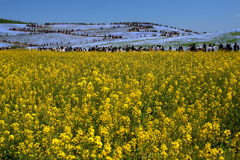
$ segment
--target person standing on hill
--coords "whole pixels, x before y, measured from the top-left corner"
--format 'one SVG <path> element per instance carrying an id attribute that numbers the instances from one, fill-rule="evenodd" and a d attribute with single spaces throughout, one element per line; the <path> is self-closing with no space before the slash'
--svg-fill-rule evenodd
<path id="1" fill-rule="evenodd" d="M 202 51 L 202 48 L 199 44 L 199 48 L 198 46 L 197 51 Z"/>
<path id="2" fill-rule="evenodd" d="M 210 44 L 209 43 L 208 51 L 212 51 L 213 49 L 212 45 Z"/>
<path id="3" fill-rule="evenodd" d="M 195 43 L 190 47 L 190 51 L 196 51 L 197 50 L 196 47 Z"/>
<path id="4" fill-rule="evenodd" d="M 232 46 L 229 44 L 226 45 L 226 50 L 228 51 L 232 51 Z"/>
<path id="5" fill-rule="evenodd" d="M 206 51 L 206 44 L 204 42 L 203 47 L 203 51 L 207 52 Z"/>
<path id="6" fill-rule="evenodd" d="M 219 48 L 219 50 L 223 50 L 224 49 L 222 43 L 220 43 Z"/>
<path id="7" fill-rule="evenodd" d="M 214 43 L 212 46 L 212 51 L 215 51 L 216 47 Z"/>
<path id="8" fill-rule="evenodd" d="M 239 49 L 239 45 L 236 43 L 235 42 L 233 49 L 234 47 L 234 51 L 238 51 Z"/>

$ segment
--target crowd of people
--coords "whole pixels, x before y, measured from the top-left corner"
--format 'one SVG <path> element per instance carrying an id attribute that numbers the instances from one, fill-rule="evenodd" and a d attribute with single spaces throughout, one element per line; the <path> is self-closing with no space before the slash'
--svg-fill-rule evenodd
<path id="1" fill-rule="evenodd" d="M 201 46 L 197 47 L 196 46 L 195 44 L 189 46 L 187 50 L 192 51 L 216 51 L 216 45 L 214 44 L 209 44 L 208 48 L 207 45 L 204 43 L 202 47 Z M 226 46 L 224 46 L 221 42 L 218 47 L 218 50 L 223 51 L 223 50 L 226 51 L 232 51 L 232 50 L 237 51 L 239 50 L 239 46 L 236 42 L 233 46 L 233 48 L 231 44 L 226 44 Z"/>
<path id="2" fill-rule="evenodd" d="M 0 50 L 8 50 L 13 48 L 10 46 L 6 47 L 0 47 Z"/>
<path id="3" fill-rule="evenodd" d="M 199 34 L 198 32 L 187 29 L 182 29 L 174 27 L 169 26 L 171 27 L 167 26 L 169 25 L 164 25 L 155 23 L 143 22 L 119 22 L 117 23 L 111 23 L 111 25 L 125 25 L 129 27 L 133 27 L 146 26 L 159 26 L 168 27 L 174 29 L 180 30 L 186 32 L 197 34 Z"/>
<path id="4" fill-rule="evenodd" d="M 30 47 L 38 47 L 37 51 L 38 50 L 45 50 L 64 51 L 102 51 L 106 52 L 131 51 L 165 51 L 165 49 L 162 45 L 144 47 L 140 46 L 140 47 L 134 45 L 130 47 L 128 45 L 123 47 L 111 47 L 113 46 L 107 47 L 98 47 L 98 46 L 87 48 L 76 47 L 74 48 L 68 46 L 64 46 L 63 42 L 45 43 L 40 45 L 36 44 L 28 43 L 27 42 L 23 45 Z M 231 44 L 227 44 L 224 46 L 221 42 L 218 46 L 217 48 L 215 44 L 209 44 L 208 47 L 205 43 L 202 45 L 196 46 L 196 44 L 193 44 L 187 47 L 185 51 L 216 51 L 218 47 L 218 50 L 229 51 L 238 51 L 240 46 L 236 43 L 232 45 Z M 120 36 L 109 35 L 105 35 L 105 37 L 101 39 L 94 39 L 91 41 L 95 42 L 119 38 L 124 38 Z M 1 42 L 5 43 L 9 43 L 18 45 L 21 44 L 17 41 L 2 40 Z M 178 51 L 184 51 L 184 47 L 180 46 L 175 50 Z M 2 47 L 1 50 L 7 49 L 11 49 L 11 47 Z M 166 50 L 170 51 L 174 50 L 170 47 Z M 68 45 L 72 44 L 70 42 L 66 44 Z M 59 47 L 51 47 L 53 46 L 61 46 Z"/>
<path id="5" fill-rule="evenodd" d="M 152 35 L 154 36 L 169 37 L 179 37 L 180 35 L 184 36 L 187 34 L 185 33 L 180 34 L 180 32 L 178 31 L 171 31 L 159 30 L 161 31 L 156 30 L 152 30 L 148 29 L 142 30 L 138 28 L 137 28 L 133 27 L 135 28 L 131 28 L 127 31 L 132 32 L 132 31 L 137 32 L 151 32 L 156 33 Z M 190 33 L 186 33 L 188 34 L 189 35 L 193 35 Z M 160 34 L 157 34 L 158 33 Z"/>
<path id="6" fill-rule="evenodd" d="M 23 45 L 31 47 L 39 47 L 37 46 L 41 47 L 44 46 L 42 47 L 47 46 L 51 46 L 58 45 L 56 46 L 61 45 L 64 43 L 62 42 L 54 42 L 50 43 L 52 42 L 48 43 L 44 43 L 40 45 L 39 44 L 35 44 L 26 42 L 23 44 L 19 44 L 21 43 L 17 41 L 3 40 L 0 42 L 14 44 L 19 45 Z"/>
<path id="7" fill-rule="evenodd" d="M 134 51 L 132 52 L 141 51 L 146 51 L 144 52 L 153 51 L 173 51 L 172 47 L 164 48 L 165 47 L 160 45 L 154 46 L 150 46 L 146 47 L 140 46 L 133 46 L 135 45 L 129 46 L 127 45 L 123 47 L 119 47 L 107 46 L 106 47 L 98 46 L 86 48 L 80 47 L 76 47 L 66 46 L 62 45 L 58 47 L 48 47 L 48 45 L 53 45 L 52 43 L 48 44 L 48 43 L 41 46 L 37 46 L 39 47 L 35 49 L 38 51 L 44 51 L 42 50 L 52 51 L 65 52 L 74 51 L 80 51 L 86 52 L 90 51 L 109 52 L 123 52 Z M 191 52 L 200 51 L 210 52 L 213 51 L 217 51 L 217 48 L 215 44 L 210 44 L 209 43 L 208 48 L 206 44 L 204 44 L 201 47 L 199 44 L 198 48 L 195 44 L 191 45 L 185 50 L 184 50 L 182 46 L 178 46 L 180 47 L 176 48 L 176 51 L 193 51 Z M 218 46 L 218 50 L 221 51 L 239 51 L 239 46 L 236 42 L 233 46 L 229 44 L 226 44 L 225 46 L 221 44 Z M 0 47 L 0 50 L 4 50 L 13 49 L 12 45 L 7 47 Z M 30 52 L 32 45 L 28 45 L 28 48 L 27 48 Z M 62 44 L 62 41 L 61 43 L 58 44 Z"/>
<path id="8" fill-rule="evenodd" d="M 34 35 L 39 35 L 44 33 L 35 32 L 31 32 L 29 33 L 19 33 L 16 35 L 21 36 Z"/>
<path id="9" fill-rule="evenodd" d="M 33 27 L 34 28 L 28 27 L 30 28 L 23 27 L 25 28 L 11 28 L 8 30 L 15 31 L 30 32 L 46 33 L 60 33 L 67 34 L 71 34 L 71 32 L 79 31 L 82 29 L 78 29 L 74 30 L 75 29 L 67 30 L 68 29 L 64 30 L 56 30 L 40 29 L 40 30 Z"/>
<path id="10" fill-rule="evenodd" d="M 41 47 L 37 48 L 38 51 L 47 50 L 63 52 L 74 51 L 83 51 L 85 52 L 90 51 L 109 52 L 123 52 L 134 51 L 132 52 L 141 51 L 146 51 L 144 52 L 153 51 L 173 51 L 172 47 L 167 48 L 167 49 L 160 45 L 154 46 L 142 47 L 144 46 L 133 46 L 135 45 L 129 46 L 127 45 L 123 47 L 118 47 L 108 46 L 106 47 L 98 46 L 86 48 L 78 47 L 65 46 L 55 47 Z M 199 51 L 207 51 L 205 52 L 215 51 L 217 50 L 215 45 L 213 44 L 209 44 L 208 48 L 206 44 L 203 44 L 203 46 L 196 47 L 195 43 L 194 45 L 190 45 L 185 51 L 194 51 L 192 52 Z M 227 51 L 239 51 L 239 46 L 236 42 L 233 46 L 229 44 L 228 44 L 224 47 L 221 43 L 218 47 L 218 50 Z M 183 47 L 181 46 L 180 45 L 177 49 L 176 47 L 176 51 L 184 51 Z"/>
<path id="11" fill-rule="evenodd" d="M 106 23 L 45 23 L 45 25 L 106 25 Z"/>
<path id="12" fill-rule="evenodd" d="M 101 35 L 93 34 L 91 35 L 87 33 L 75 33 L 81 31 L 81 29 L 77 29 L 73 30 L 75 29 L 67 30 L 45 30 L 47 29 L 39 30 L 35 30 L 35 28 L 11 28 L 8 30 L 16 31 L 31 32 L 29 33 L 18 33 L 17 35 L 23 36 L 28 35 L 35 35 L 49 33 L 59 33 L 71 35 L 77 36 L 92 37 L 103 37 L 105 38 L 101 40 L 112 39 L 121 39 L 124 37 L 121 35 L 113 35 L 109 34 L 109 35 L 104 34 L 106 35 Z"/>

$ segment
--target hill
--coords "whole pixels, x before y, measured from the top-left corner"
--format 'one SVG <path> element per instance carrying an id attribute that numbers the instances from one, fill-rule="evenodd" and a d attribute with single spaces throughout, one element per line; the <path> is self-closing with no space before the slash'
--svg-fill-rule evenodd
<path id="1" fill-rule="evenodd" d="M 62 45 L 76 47 L 84 47 L 86 48 L 96 46 L 113 46 L 117 47 L 129 45 L 142 46 L 154 46 L 159 45 L 164 46 L 164 48 L 172 47 L 173 49 L 182 46 L 186 49 L 190 45 L 194 43 L 198 46 L 204 43 L 209 44 L 215 44 L 217 47 L 220 43 L 225 44 L 232 44 L 240 42 L 240 29 L 219 32 L 205 33 L 200 33 L 186 29 L 181 29 L 158 24 L 142 22 L 122 22 L 120 23 L 113 23 L 109 24 L 101 23 L 46 23 L 45 25 L 31 24 L 0 24 L 0 46 L 10 45 L 15 42 L 16 42 L 34 47 L 48 46 L 46 47 L 56 47 Z M 8 44 L 2 43 L 3 40 L 12 42 Z"/>

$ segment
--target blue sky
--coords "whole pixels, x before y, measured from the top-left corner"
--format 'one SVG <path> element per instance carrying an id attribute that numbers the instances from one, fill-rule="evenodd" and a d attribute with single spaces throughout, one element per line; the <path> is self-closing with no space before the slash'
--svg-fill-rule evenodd
<path id="1" fill-rule="evenodd" d="M 185 29 L 189 29 L 200 32 L 207 31 L 207 32 L 216 31 L 222 31 L 240 28 L 240 0 L 203 0 L 199 1 L 189 0 L 117 0 L 119 1 L 111 0 L 0 0 L 0 18 L 2 18 L 41 23 L 50 22 L 87 22 L 100 23 L 123 22 L 139 22 L 151 22 Z"/>

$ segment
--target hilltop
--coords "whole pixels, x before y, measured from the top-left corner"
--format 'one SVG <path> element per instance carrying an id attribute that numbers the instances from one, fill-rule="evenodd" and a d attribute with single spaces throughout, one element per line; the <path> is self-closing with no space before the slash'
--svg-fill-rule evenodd
<path id="1" fill-rule="evenodd" d="M 29 24 L 29 22 L 25 22 L 16 20 L 13 20 L 9 19 L 11 20 L 7 19 L 0 18 L 0 23 L 5 23 L 18 24 Z"/>

